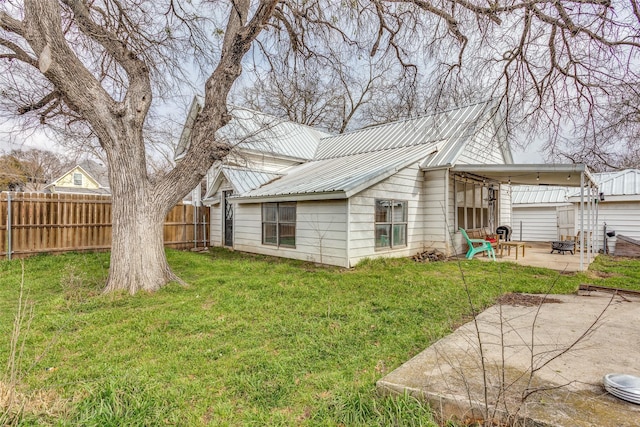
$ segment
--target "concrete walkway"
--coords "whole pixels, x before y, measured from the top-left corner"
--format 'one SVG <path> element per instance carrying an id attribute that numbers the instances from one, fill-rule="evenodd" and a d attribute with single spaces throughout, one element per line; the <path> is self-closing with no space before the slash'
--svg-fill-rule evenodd
<path id="1" fill-rule="evenodd" d="M 380 392 L 402 393 L 406 391 L 429 402 L 436 413 L 442 414 L 443 419 L 471 420 L 516 418 L 537 426 L 605 427 L 640 426 L 640 406 L 622 401 L 605 392 L 602 385 L 603 375 L 610 373 L 623 373 L 640 376 L 640 299 L 595 292 L 581 296 L 573 295 L 551 296 L 558 301 L 531 306 L 495 305 L 477 316 L 477 328 L 472 321 L 436 343 L 377 382 Z M 509 303 L 526 303 L 537 298 L 516 296 Z M 485 404 L 485 383 L 487 399 Z"/>

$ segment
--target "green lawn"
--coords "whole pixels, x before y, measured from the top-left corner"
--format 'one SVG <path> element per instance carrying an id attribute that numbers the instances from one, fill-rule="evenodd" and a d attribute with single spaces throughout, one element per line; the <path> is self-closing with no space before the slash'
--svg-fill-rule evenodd
<path id="1" fill-rule="evenodd" d="M 640 261 L 620 261 L 600 256 L 591 268 L 597 272 L 569 276 L 542 269 L 521 267 L 514 264 L 471 261 L 421 264 L 405 259 L 367 261 L 352 270 L 316 266 L 307 263 L 215 250 L 207 254 L 168 251 L 169 263 L 190 286 L 171 285 L 154 294 L 100 295 L 107 272 L 109 254 L 74 254 L 34 257 L 24 261 L 26 299 L 32 303 L 33 317 L 28 331 L 23 331 L 24 351 L 20 361 L 18 392 L 24 405 L 20 422 L 24 425 L 231 425 L 432 425 L 429 410 L 410 398 L 386 399 L 376 397 L 375 381 L 466 320 L 471 312 L 460 267 L 474 305 L 479 308 L 489 305 L 504 291 L 570 293 L 581 283 L 640 288 Z M 21 271 L 21 261 L 4 261 L 0 263 L 0 364 L 9 358 L 13 319 L 18 305 Z"/>

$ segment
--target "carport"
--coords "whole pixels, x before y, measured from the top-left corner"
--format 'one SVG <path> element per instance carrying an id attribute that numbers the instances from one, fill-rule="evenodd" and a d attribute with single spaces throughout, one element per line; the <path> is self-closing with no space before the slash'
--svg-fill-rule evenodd
<path id="1" fill-rule="evenodd" d="M 451 175 L 464 178 L 468 177 L 492 183 L 512 186 L 519 185 L 564 186 L 580 188 L 579 221 L 580 241 L 578 242 L 580 249 L 580 271 L 585 270 L 594 258 L 594 250 L 593 237 L 596 233 L 598 209 L 598 186 L 585 164 L 462 164 L 453 166 L 449 170 Z"/>

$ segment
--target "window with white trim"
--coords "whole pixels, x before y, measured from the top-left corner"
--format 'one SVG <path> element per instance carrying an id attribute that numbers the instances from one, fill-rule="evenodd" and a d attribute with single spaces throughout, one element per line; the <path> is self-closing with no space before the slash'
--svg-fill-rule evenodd
<path id="1" fill-rule="evenodd" d="M 285 202 L 281 203 L 262 203 L 262 244 L 295 248 L 296 242 L 296 202 Z"/>
<path id="2" fill-rule="evenodd" d="M 387 248 L 402 247 L 407 245 L 407 210 L 408 202 L 390 199 L 380 199 L 375 201 L 375 248 Z"/>
<path id="3" fill-rule="evenodd" d="M 83 182 L 83 176 L 81 173 L 75 172 L 73 174 L 73 184 L 77 186 L 81 186 Z"/>

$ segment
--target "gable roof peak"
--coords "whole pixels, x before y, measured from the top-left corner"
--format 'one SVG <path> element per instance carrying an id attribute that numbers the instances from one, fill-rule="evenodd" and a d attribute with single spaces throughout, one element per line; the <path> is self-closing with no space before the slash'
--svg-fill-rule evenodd
<path id="1" fill-rule="evenodd" d="M 389 149 L 420 145 L 433 145 L 440 149 L 440 145 L 450 145 L 465 139 L 473 133 L 480 121 L 489 122 L 496 107 L 495 101 L 489 100 L 464 106 L 370 127 L 337 135 L 325 137 L 321 141 L 313 160 L 334 158 Z"/>

